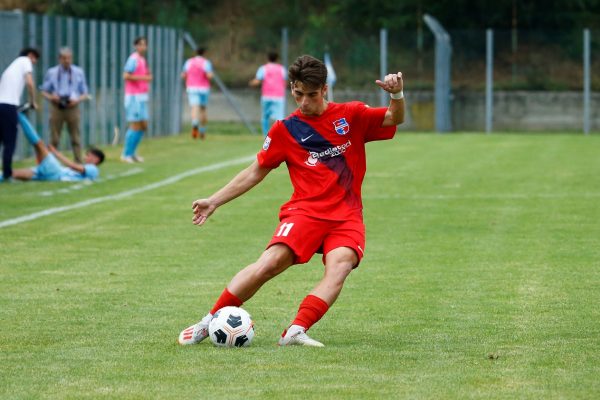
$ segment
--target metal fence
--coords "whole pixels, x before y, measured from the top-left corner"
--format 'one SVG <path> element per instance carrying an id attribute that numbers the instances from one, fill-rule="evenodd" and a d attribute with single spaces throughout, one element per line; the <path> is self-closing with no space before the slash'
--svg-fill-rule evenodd
<path id="1" fill-rule="evenodd" d="M 84 68 L 92 100 L 82 103 L 81 133 L 83 145 L 106 145 L 115 142 L 117 132 L 124 132 L 126 125 L 123 103 L 124 94 L 123 69 L 126 59 L 133 50 L 133 41 L 138 36 L 146 36 L 148 40 L 147 60 L 153 75 L 149 105 L 150 115 L 147 135 L 152 136 L 175 134 L 181 130 L 182 86 L 179 78 L 183 57 L 183 43 L 181 35 L 177 30 L 159 26 L 132 24 L 15 12 L 0 12 L 0 34 L 3 44 L 0 51 L 0 65 L 6 66 L 15 58 L 22 47 L 33 46 L 41 50 L 42 56 L 35 68 L 35 80 L 37 85 L 41 85 L 45 71 L 58 63 L 58 49 L 66 45 L 73 50 L 74 64 Z M 42 103 L 40 98 L 37 103 L 44 106 L 36 113 L 31 113 L 30 119 L 45 140 L 49 137 L 49 108 L 46 102 Z M 17 158 L 31 154 L 29 147 L 20 139 L 16 154 Z M 67 146 L 66 134 L 61 145 Z M 120 133 L 121 142 L 124 135 Z"/>
<path id="2" fill-rule="evenodd" d="M 452 30 L 447 31 L 450 47 L 445 53 L 445 75 L 438 72 L 439 63 L 436 56 L 439 50 L 434 34 L 424 22 L 422 29 L 409 31 L 391 28 L 386 30 L 374 29 L 348 32 L 336 27 L 326 26 L 310 31 L 289 28 L 282 32 L 258 30 L 244 37 L 218 30 L 207 42 L 208 54 L 227 85 L 239 89 L 232 92 L 244 98 L 243 104 L 248 104 L 253 95 L 258 105 L 258 92 L 252 95 L 244 88 L 260 64 L 264 63 L 267 50 L 286 49 L 280 53 L 287 54 L 291 63 L 299 54 L 310 54 L 320 57 L 329 54 L 336 72 L 335 101 L 355 99 L 377 105 L 386 99 L 372 82 L 382 74 L 382 68 L 389 72 L 401 70 L 405 76 L 409 120 L 403 126 L 413 130 L 462 131 L 596 131 L 600 128 L 600 31 L 575 31 Z M 260 116 L 257 104 L 249 111 L 254 121 Z M 439 76 L 444 77 L 445 87 L 438 92 Z M 438 116 L 441 106 L 445 108 L 444 116 Z M 446 96 L 443 102 L 437 101 L 436 96 Z M 224 115 L 223 109 L 210 112 Z"/>

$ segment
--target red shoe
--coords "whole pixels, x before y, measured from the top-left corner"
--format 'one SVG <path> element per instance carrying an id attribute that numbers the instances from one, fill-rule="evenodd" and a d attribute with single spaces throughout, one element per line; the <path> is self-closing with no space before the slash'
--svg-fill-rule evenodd
<path id="1" fill-rule="evenodd" d="M 200 133 L 197 127 L 193 127 L 192 132 L 192 138 L 194 139 L 198 139 L 200 137 Z"/>

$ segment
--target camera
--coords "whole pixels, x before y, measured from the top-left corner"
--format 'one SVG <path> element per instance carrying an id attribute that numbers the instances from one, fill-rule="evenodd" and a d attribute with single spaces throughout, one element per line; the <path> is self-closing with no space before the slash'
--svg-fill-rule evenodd
<path id="1" fill-rule="evenodd" d="M 59 99 L 58 108 L 61 109 L 66 109 L 68 106 L 70 102 L 70 96 L 61 96 Z"/>

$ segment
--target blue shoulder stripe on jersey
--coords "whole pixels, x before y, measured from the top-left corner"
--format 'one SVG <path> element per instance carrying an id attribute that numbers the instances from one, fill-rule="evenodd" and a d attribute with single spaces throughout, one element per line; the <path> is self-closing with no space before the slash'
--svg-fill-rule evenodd
<path id="1" fill-rule="evenodd" d="M 283 122 L 289 132 L 300 146 L 310 152 L 315 152 L 320 153 L 334 146 L 309 124 L 300 120 L 296 115 L 283 120 Z"/>
<path id="2" fill-rule="evenodd" d="M 301 120 L 296 116 L 292 116 L 282 121 L 291 135 L 300 146 L 309 152 L 314 153 L 321 153 L 335 146 L 322 136 L 320 133 L 307 123 Z M 318 158 L 319 162 L 323 164 L 338 176 L 337 183 L 346 190 L 345 200 L 350 206 L 355 207 L 360 206 L 360 201 L 357 196 L 353 193 L 352 188 L 354 178 L 352 172 L 348 166 L 345 158 L 343 154 L 339 154 L 335 156 L 329 155 L 323 156 Z"/>

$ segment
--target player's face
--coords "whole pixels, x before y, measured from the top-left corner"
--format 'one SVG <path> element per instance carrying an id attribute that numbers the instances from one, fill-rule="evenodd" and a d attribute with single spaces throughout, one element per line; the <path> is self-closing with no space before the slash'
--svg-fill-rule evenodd
<path id="1" fill-rule="evenodd" d="M 147 44 L 146 40 L 141 40 L 135 47 L 137 52 L 142 55 L 146 54 L 147 48 Z"/>
<path id="2" fill-rule="evenodd" d="M 60 65 L 61 63 L 64 68 L 68 68 L 71 66 L 72 62 L 72 54 L 66 53 L 59 56 L 59 59 Z"/>
<path id="3" fill-rule="evenodd" d="M 325 101 L 325 97 L 327 89 L 327 85 L 317 88 L 304 85 L 302 82 L 295 82 L 291 84 L 292 95 L 303 115 L 314 116 L 322 114 L 325 110 L 326 105 Z"/>
<path id="4" fill-rule="evenodd" d="M 91 164 L 98 165 L 100 161 L 100 158 L 94 154 L 90 152 L 87 152 L 85 156 L 84 163 L 87 164 Z"/>

